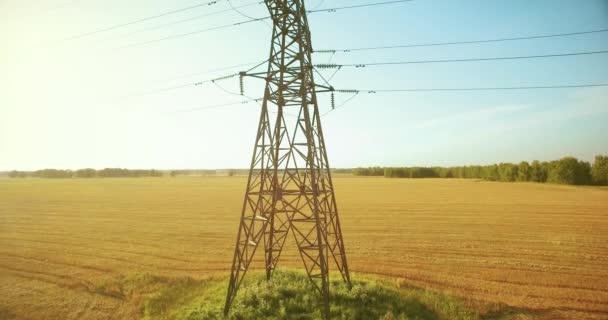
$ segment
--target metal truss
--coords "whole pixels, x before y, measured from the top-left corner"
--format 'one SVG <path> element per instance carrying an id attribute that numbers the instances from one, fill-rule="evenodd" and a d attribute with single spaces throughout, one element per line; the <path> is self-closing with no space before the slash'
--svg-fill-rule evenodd
<path id="1" fill-rule="evenodd" d="M 290 233 L 294 236 L 304 267 L 313 287 L 319 292 L 323 306 L 322 315 L 329 318 L 329 281 L 328 260 L 334 261 L 346 284 L 351 285 L 334 191 L 321 124 L 316 93 L 316 87 L 328 88 L 314 84 L 311 39 L 303 0 L 264 0 L 273 21 L 272 41 L 267 72 L 263 75 L 254 75 L 264 79 L 266 83 L 262 106 L 236 243 L 224 313 L 229 311 L 242 281 L 260 244 L 264 246 L 266 276 L 269 281 L 278 264 L 285 241 Z"/>

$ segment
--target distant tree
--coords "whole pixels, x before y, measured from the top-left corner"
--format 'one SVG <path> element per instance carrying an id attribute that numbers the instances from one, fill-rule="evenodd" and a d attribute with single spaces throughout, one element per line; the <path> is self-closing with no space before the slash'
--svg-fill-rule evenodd
<path id="1" fill-rule="evenodd" d="M 592 178 L 592 183 L 599 185 L 608 185 L 608 156 L 597 155 L 591 170 Z"/>
<path id="2" fill-rule="evenodd" d="M 588 162 L 580 161 L 573 157 L 564 157 L 558 161 L 552 162 L 549 172 L 548 181 L 552 183 L 563 184 L 580 185 L 589 184 L 591 181 L 591 167 Z"/>
<path id="3" fill-rule="evenodd" d="M 542 182 L 548 182 L 549 177 L 549 173 L 552 168 L 556 165 L 557 161 L 552 161 L 550 162 L 545 161 L 541 162 L 541 171 L 543 175 L 543 179 Z"/>
<path id="4" fill-rule="evenodd" d="M 387 178 L 392 178 L 392 176 L 393 172 L 392 174 L 393 169 L 388 167 L 384 169 L 384 177 Z"/>
<path id="5" fill-rule="evenodd" d="M 592 184 L 591 165 L 589 162 L 583 161 L 578 161 L 575 184 L 580 185 L 588 185 Z"/>
<path id="6" fill-rule="evenodd" d="M 453 178 L 452 172 L 451 168 L 435 167 L 433 169 L 440 178 Z"/>
<path id="7" fill-rule="evenodd" d="M 27 176 L 27 172 L 23 171 L 18 171 L 14 170 L 9 172 L 8 173 L 8 177 L 11 178 L 26 178 Z"/>
<path id="8" fill-rule="evenodd" d="M 409 170 L 410 169 L 406 168 L 392 167 L 394 168 L 385 168 L 384 173 L 385 173 L 385 177 L 390 178 L 409 178 L 410 176 Z"/>
<path id="9" fill-rule="evenodd" d="M 599 184 L 608 184 L 608 156 L 597 156 L 593 168 L 588 162 L 580 161 L 575 158 L 567 157 L 557 161 L 545 162 L 534 161 L 530 164 L 524 160 L 518 164 L 504 163 L 482 166 L 438 167 L 392 167 L 382 168 L 378 167 L 356 168 L 351 171 L 355 175 L 366 176 L 383 175 L 388 178 L 444 178 L 483 179 L 491 181 L 502 181 L 506 182 L 519 181 L 531 181 L 540 183 L 549 182 L 553 183 L 582 185 L 594 183 Z"/>
<path id="10" fill-rule="evenodd" d="M 413 168 L 409 168 L 409 177 L 412 178 L 432 178 L 437 177 L 436 173 L 432 168 L 420 167 L 415 167 Z"/>
<path id="11" fill-rule="evenodd" d="M 461 179 L 465 177 L 464 170 L 464 168 L 462 167 L 457 167 L 453 168 L 453 173 L 455 178 L 459 178 Z"/>
<path id="12" fill-rule="evenodd" d="M 531 174 L 530 170 L 530 166 L 528 162 L 524 161 L 523 161 L 519 163 L 518 170 L 518 181 L 524 181 L 522 182 L 529 181 L 530 181 L 530 174 Z"/>
<path id="13" fill-rule="evenodd" d="M 150 169 L 150 176 L 153 177 L 161 177 L 163 176 L 163 172 L 159 170 L 152 169 L 151 171 Z"/>
<path id="14" fill-rule="evenodd" d="M 516 181 L 518 174 L 518 168 L 516 165 L 509 163 L 500 163 L 498 166 L 499 175 L 499 179 L 500 181 L 509 182 Z"/>
<path id="15" fill-rule="evenodd" d="M 498 165 L 494 164 L 495 165 L 490 165 L 485 167 L 484 170 L 485 171 L 484 175 L 486 180 L 493 181 L 499 181 L 499 174 Z"/>
<path id="16" fill-rule="evenodd" d="M 46 169 L 45 169 L 41 170 L 39 170 L 35 172 L 35 176 L 42 178 L 60 179 L 65 178 L 72 178 L 73 174 L 73 172 L 69 170 Z"/>
<path id="17" fill-rule="evenodd" d="M 78 178 L 94 178 L 96 175 L 96 171 L 95 169 L 87 168 L 85 169 L 80 169 L 75 172 L 75 176 Z"/>
<path id="18" fill-rule="evenodd" d="M 366 168 L 360 167 L 352 170 L 352 174 L 358 176 L 383 176 L 384 174 L 384 168 L 380 167 L 368 167 Z"/>
<path id="19" fill-rule="evenodd" d="M 551 183 L 562 184 L 574 184 L 576 172 L 576 168 L 578 164 L 578 160 L 572 157 L 567 157 L 552 163 L 550 167 L 547 181 Z"/>
<path id="20" fill-rule="evenodd" d="M 354 169 L 344 168 L 334 168 L 336 169 L 331 169 L 332 171 L 332 173 L 339 174 L 353 174 Z M 384 173 L 380 174 L 383 175 L 383 174 Z"/>
<path id="21" fill-rule="evenodd" d="M 476 179 L 482 179 L 483 177 L 483 170 L 482 166 L 470 166 L 469 169 L 469 178 Z"/>
<path id="22" fill-rule="evenodd" d="M 541 164 L 538 160 L 534 160 L 531 165 L 530 167 L 529 178 L 530 181 L 542 183 L 543 181 L 544 183 L 546 179 L 546 175 L 543 172 L 543 168 Z"/>
<path id="23" fill-rule="evenodd" d="M 469 179 L 473 177 L 473 168 L 470 166 L 466 166 L 462 167 L 462 178 L 467 179 Z"/>
<path id="24" fill-rule="evenodd" d="M 99 170 L 96 174 L 100 177 L 108 178 L 113 177 L 162 177 L 164 172 L 152 169 L 148 170 L 133 170 L 118 168 L 104 168 L 106 169 Z"/>

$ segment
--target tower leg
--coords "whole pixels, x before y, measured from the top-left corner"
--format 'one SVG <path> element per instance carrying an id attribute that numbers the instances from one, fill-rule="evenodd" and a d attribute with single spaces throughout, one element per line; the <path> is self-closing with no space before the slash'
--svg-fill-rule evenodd
<path id="1" fill-rule="evenodd" d="M 272 179 L 266 170 L 253 170 L 257 167 L 267 168 L 272 163 L 271 148 L 273 139 L 268 127 L 269 120 L 266 102 L 262 107 L 253 155 L 248 180 L 237 237 L 233 259 L 224 313 L 227 314 L 234 299 L 244 276 L 249 267 L 259 243 L 262 239 L 268 224 L 273 205 L 272 200 Z"/>
<path id="2" fill-rule="evenodd" d="M 326 241 L 329 251 L 328 256 L 331 255 L 343 279 L 347 284 L 350 290 L 352 287 L 343 238 L 334 189 L 332 177 L 326 150 L 323 132 L 321 124 L 319 111 L 315 100 L 315 109 L 313 123 L 314 131 L 318 133 L 316 143 L 319 147 L 321 156 L 319 160 L 320 161 L 321 173 L 318 184 L 322 191 L 322 195 L 319 200 L 320 204 L 320 210 L 324 212 L 327 216 L 326 231 Z"/>

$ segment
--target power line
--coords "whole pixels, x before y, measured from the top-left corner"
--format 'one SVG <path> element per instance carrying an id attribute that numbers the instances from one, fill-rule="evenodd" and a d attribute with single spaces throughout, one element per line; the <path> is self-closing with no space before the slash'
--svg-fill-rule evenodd
<path id="1" fill-rule="evenodd" d="M 226 93 L 233 95 L 245 97 L 247 99 L 252 102 L 257 103 L 264 100 L 264 98 L 253 98 L 247 95 L 243 94 L 236 93 L 228 90 L 223 87 L 218 83 L 214 81 L 213 84 L 221 90 L 225 92 Z M 298 117 L 296 115 L 283 111 L 284 114 L 294 117 Z M 243 104 L 248 102 L 240 102 L 243 103 Z M 206 109 L 210 107 L 204 107 Z M 272 112 L 275 113 L 277 112 Z"/>
<path id="2" fill-rule="evenodd" d="M 395 1 L 389 1 L 373 3 L 356 5 L 346 6 L 336 7 L 330 8 L 316 9 L 307 11 L 307 13 L 328 12 L 334 12 L 339 10 L 350 9 L 378 6 L 382 5 L 386 5 L 399 3 L 410 2 L 414 0 L 397 0 Z"/>
<path id="3" fill-rule="evenodd" d="M 243 94 L 236 93 L 228 90 L 223 87 L 216 81 L 212 81 L 214 85 L 222 91 L 228 94 L 237 96 L 241 96 L 247 99 L 242 101 L 231 103 L 221 104 L 206 106 L 199 107 L 191 109 L 179 110 L 175 112 L 189 112 L 205 110 L 209 109 L 213 109 L 226 106 L 230 106 L 240 104 L 247 104 L 251 102 L 258 103 L 264 100 L 264 98 L 253 98 L 247 95 Z M 294 117 L 298 117 L 296 115 L 283 111 L 284 114 Z M 275 113 L 277 112 L 272 112 Z"/>
<path id="4" fill-rule="evenodd" d="M 544 38 L 563 37 L 588 34 L 608 32 L 608 29 L 601 29 L 597 30 L 586 31 L 554 34 L 539 35 L 520 37 L 501 38 L 464 41 L 446 42 L 428 43 L 416 44 L 394 45 L 386 46 L 364 47 L 351 48 L 331 49 L 315 50 L 315 53 L 335 53 L 337 52 L 346 53 L 354 51 L 380 50 L 389 49 L 409 48 L 418 47 L 443 46 L 467 44 L 489 43 L 494 42 L 515 41 L 520 40 L 539 39 Z"/>
<path id="5" fill-rule="evenodd" d="M 228 90 L 223 87 L 218 83 L 214 81 L 213 80 L 213 84 L 222 91 L 228 94 L 237 96 L 241 96 L 246 98 L 251 101 L 257 102 L 261 99 L 257 98 L 253 98 L 247 95 L 243 94 L 236 93 Z"/>
<path id="6" fill-rule="evenodd" d="M 211 79 L 195 82 L 178 85 L 174 86 L 155 89 L 134 94 L 123 96 L 118 99 L 122 99 L 155 94 L 170 91 L 191 87 L 201 86 L 208 83 L 214 83 L 218 81 L 224 80 L 239 76 L 239 74 L 237 73 Z"/>
<path id="7" fill-rule="evenodd" d="M 344 93 L 353 93 L 370 94 L 381 93 L 404 92 L 426 92 L 449 91 L 489 91 L 512 90 L 531 90 L 554 89 L 570 89 L 579 88 L 602 87 L 607 87 L 608 83 L 601 83 L 597 84 L 587 84 L 565 85 L 530 86 L 495 87 L 476 87 L 454 88 L 422 88 L 400 89 L 366 89 L 364 90 L 360 89 L 356 90 L 348 89 L 337 89 L 333 92 Z"/>
<path id="8" fill-rule="evenodd" d="M 532 90 L 555 89 L 569 89 L 580 88 L 603 87 L 608 87 L 608 83 L 601 83 L 597 84 L 560 85 L 536 86 L 524 86 L 502 87 L 479 87 L 457 88 L 423 88 L 401 89 L 367 89 L 363 90 L 341 89 L 334 90 L 334 92 L 341 93 L 351 93 L 352 95 L 339 105 L 320 116 L 324 116 L 333 111 L 344 106 L 360 94 L 390 93 L 407 92 L 426 92 L 449 91 L 488 91 L 511 90 Z M 247 104 L 252 102 L 256 103 L 264 99 L 262 98 L 255 98 L 245 97 L 249 100 L 245 100 L 231 103 L 220 104 L 205 106 L 189 109 L 174 111 L 179 113 L 184 112 L 191 112 L 241 104 Z M 238 95 L 238 94 L 231 92 L 227 92 L 231 94 Z M 219 89 L 223 89 L 221 85 Z"/>
<path id="9" fill-rule="evenodd" d="M 136 43 L 124 46 L 116 49 L 122 49 L 142 46 L 167 40 L 175 39 L 216 30 L 225 29 L 264 20 L 272 18 L 269 15 L 264 17 L 256 18 L 241 21 L 229 24 L 222 25 L 193 31 L 179 34 L 172 35 L 161 38 Z M 380 2 L 348 6 L 334 7 L 307 11 L 307 13 L 330 12 L 335 12 L 339 10 L 352 9 L 375 6 L 386 5 L 414 1 L 412 0 L 399 0 L 395 1 Z"/>
<path id="10" fill-rule="evenodd" d="M 348 98 L 343 102 L 339 105 L 335 107 L 320 115 L 321 117 L 325 117 L 325 116 L 333 111 L 342 107 L 355 98 L 357 97 L 360 92 L 359 91 L 355 91 L 352 96 Z"/>
<path id="11" fill-rule="evenodd" d="M 226 1 L 224 0 L 215 0 L 206 2 L 174 10 L 143 18 L 138 19 L 104 28 L 80 34 L 69 37 L 60 41 L 65 41 L 74 40 L 82 38 L 96 34 L 113 30 L 127 26 L 158 18 L 169 15 L 201 7 L 214 5 L 221 1 Z"/>
<path id="12" fill-rule="evenodd" d="M 192 87 L 200 86 L 204 84 L 211 83 L 215 83 L 217 86 L 217 81 L 229 79 L 237 76 L 240 74 L 231 74 L 229 75 L 220 77 L 196 82 L 192 82 L 168 87 L 159 88 L 141 92 L 125 95 L 117 98 L 120 99 L 124 99 L 160 93 L 182 89 Z M 228 70 L 238 68 L 245 66 L 250 66 L 255 65 L 247 71 L 250 71 L 258 67 L 268 60 L 265 60 L 261 62 L 255 62 L 235 65 L 207 70 L 208 71 L 201 72 L 165 79 L 166 81 L 178 79 L 197 75 L 210 74 L 215 72 Z"/>
<path id="13" fill-rule="evenodd" d="M 196 20 L 207 17 L 224 13 L 232 11 L 235 9 L 239 9 L 261 4 L 264 2 L 262 1 L 256 1 L 254 2 L 221 10 L 213 12 L 184 19 L 175 21 L 160 25 L 142 29 L 124 35 L 124 37 L 128 37 L 140 33 L 155 30 L 187 22 Z"/>
<path id="14" fill-rule="evenodd" d="M 314 10 L 320 7 L 325 1 L 326 0 L 321 0 L 311 9 Z"/>
<path id="15" fill-rule="evenodd" d="M 234 6 L 233 5 L 231 0 L 227 0 L 228 3 L 231 9 L 242 16 L 246 18 L 252 19 L 256 19 L 255 18 L 248 15 L 239 10 L 239 8 Z M 272 28 L 267 22 L 262 20 L 261 22 L 271 30 L 272 30 Z"/>
<path id="16" fill-rule="evenodd" d="M 249 100 L 242 100 L 244 101 L 239 101 L 237 102 L 220 104 L 212 105 L 205 106 L 188 109 L 185 109 L 174 111 L 174 113 L 185 113 L 199 111 L 218 108 L 223 107 L 237 105 L 247 104 L 251 102 L 253 102 Z M 259 98 L 261 99 L 253 99 L 258 101 L 263 99 Z"/>
<path id="17" fill-rule="evenodd" d="M 180 75 L 169 78 L 159 79 L 159 81 L 168 81 L 191 77 L 208 74 L 220 71 L 224 71 L 237 68 L 250 66 L 255 65 L 259 66 L 262 62 L 263 63 L 267 61 L 265 60 L 261 62 L 252 62 L 239 64 L 223 67 L 210 69 L 200 72 L 185 74 Z"/>
<path id="18" fill-rule="evenodd" d="M 468 91 L 500 91 L 523 90 L 534 90 L 557 89 L 593 88 L 594 87 L 608 87 L 608 83 L 603 84 L 590 84 L 568 85 L 538 86 L 525 86 L 503 87 L 481 87 L 459 88 L 423 88 L 401 89 L 376 89 L 356 90 L 348 89 L 344 90 L 338 89 L 333 92 L 346 93 L 350 93 L 354 94 L 343 102 L 343 103 L 336 107 L 329 110 L 320 116 L 324 117 L 330 113 L 342 107 L 360 94 L 392 93 L 409 92 L 423 92 Z"/>
<path id="19" fill-rule="evenodd" d="M 268 19 L 271 17 L 265 17 L 247 20 L 234 23 L 211 27 L 190 32 L 182 33 L 151 40 L 135 43 L 117 48 L 118 49 L 123 49 L 135 47 L 142 46 L 167 40 L 180 38 L 196 34 L 204 33 L 206 32 L 223 29 L 234 27 L 262 20 Z"/>
<path id="20" fill-rule="evenodd" d="M 545 58 L 562 57 L 570 56 L 591 55 L 608 53 L 608 50 L 604 50 L 600 51 L 582 52 L 540 55 L 522 56 L 499 57 L 481 58 L 452 59 L 440 60 L 423 60 L 403 61 L 381 62 L 362 63 L 354 64 L 318 64 L 314 67 L 321 69 L 332 69 L 346 67 L 352 67 L 361 68 L 369 66 L 397 65 L 414 64 L 448 63 L 457 62 L 491 61 L 504 60 L 531 59 Z"/>

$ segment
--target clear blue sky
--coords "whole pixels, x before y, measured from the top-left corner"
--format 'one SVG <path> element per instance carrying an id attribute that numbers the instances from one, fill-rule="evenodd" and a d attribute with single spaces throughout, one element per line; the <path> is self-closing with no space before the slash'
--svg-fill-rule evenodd
<path id="1" fill-rule="evenodd" d="M 177 111 L 243 100 L 210 84 L 144 95 L 147 91 L 196 82 L 238 71 L 232 70 L 194 75 L 208 70 L 248 62 L 260 62 L 268 57 L 270 29 L 261 22 L 123 49 L 127 45 L 248 19 L 233 11 L 145 32 L 137 31 L 229 8 L 225 1 L 77 39 L 61 41 L 68 37 L 195 4 L 202 1 L 119 0 L 35 1 L 1 0 L 0 6 L 0 170 L 52 168 L 111 167 L 146 168 L 209 168 L 248 167 L 260 107 L 252 103 L 190 112 Z M 462 165 L 539 159 L 548 160 L 570 155 L 590 161 L 595 154 L 608 154 L 608 87 L 576 89 L 466 92 L 389 93 L 360 95 L 322 119 L 331 163 L 333 167 L 423 165 Z M 608 0 L 467 1 L 416 0 L 408 3 L 309 15 L 314 49 L 325 49 L 474 40 L 608 29 Z M 608 83 L 608 54 L 542 59 L 367 67 L 341 70 L 331 82 L 335 88 L 362 89 L 486 87 Z M 449 59 L 533 55 L 608 50 L 608 32 L 568 37 L 476 44 L 340 53 L 330 58 L 333 63 Z M 306 0 L 309 9 L 375 2 L 380 0 Z M 262 83 L 247 78 L 246 91 L 249 96 L 261 97 Z M 268 15 L 263 4 L 243 8 L 241 12 L 254 17 Z M 220 82 L 227 90 L 238 91 L 238 79 Z M 331 55 L 315 53 L 314 63 L 327 63 Z M 330 109 L 328 97 L 321 97 L 323 111 Z M 256 2 L 251 0 L 231 0 L 235 6 Z M 336 96 L 338 105 L 351 95 L 341 94 Z"/>

